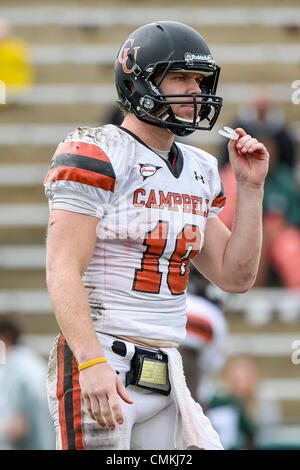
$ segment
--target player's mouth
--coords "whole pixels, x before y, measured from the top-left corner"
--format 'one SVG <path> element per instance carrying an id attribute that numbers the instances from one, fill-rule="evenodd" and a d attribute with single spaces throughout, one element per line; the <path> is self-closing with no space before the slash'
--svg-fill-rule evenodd
<path id="1" fill-rule="evenodd" d="M 181 109 L 194 110 L 194 104 L 183 104 L 185 105 L 181 105 Z"/>
<path id="2" fill-rule="evenodd" d="M 184 115 L 187 117 L 192 118 L 194 117 L 194 112 L 195 108 L 193 103 L 191 104 L 186 104 L 180 105 L 179 109 L 177 113 L 177 114 Z M 199 114 L 201 106 L 199 104 L 197 107 L 197 115 Z M 184 117 L 183 115 L 182 117 Z"/>

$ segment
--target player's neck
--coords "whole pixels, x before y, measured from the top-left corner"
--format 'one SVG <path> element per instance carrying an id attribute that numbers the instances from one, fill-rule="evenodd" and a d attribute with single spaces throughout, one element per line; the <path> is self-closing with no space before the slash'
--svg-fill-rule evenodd
<path id="1" fill-rule="evenodd" d="M 131 113 L 126 115 L 124 120 L 121 126 L 127 129 L 133 133 L 138 137 L 147 145 L 152 148 L 160 150 L 170 150 L 174 141 L 174 135 L 169 130 L 146 124 L 141 121 L 134 115 Z"/>

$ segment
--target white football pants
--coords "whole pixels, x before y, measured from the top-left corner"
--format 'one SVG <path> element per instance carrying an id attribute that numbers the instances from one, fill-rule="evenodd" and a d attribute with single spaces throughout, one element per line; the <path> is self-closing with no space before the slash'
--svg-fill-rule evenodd
<path id="1" fill-rule="evenodd" d="M 50 354 L 48 369 L 47 387 L 49 407 L 56 433 L 56 449 L 72 449 L 131 450 L 174 450 L 174 433 L 177 409 L 172 392 L 167 396 L 131 385 L 127 388 L 128 392 L 134 403 L 129 405 L 120 398 L 124 420 L 122 425 L 116 424 L 115 430 L 111 431 L 107 428 L 100 427 L 97 422 L 91 419 L 87 411 L 79 386 L 79 375 L 76 361 L 63 336 L 61 335 L 56 338 Z M 111 345 L 116 338 L 108 335 L 97 333 L 108 362 L 119 374 L 124 384 L 126 372 L 130 369 L 130 362 L 134 354 L 134 344 L 125 340 L 127 351 L 125 358 L 111 351 Z"/>

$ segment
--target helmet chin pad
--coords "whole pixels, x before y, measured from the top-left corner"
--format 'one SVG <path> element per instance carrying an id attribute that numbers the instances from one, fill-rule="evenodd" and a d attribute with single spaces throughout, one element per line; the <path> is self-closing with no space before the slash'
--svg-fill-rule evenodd
<path id="1" fill-rule="evenodd" d="M 178 120 L 183 122 L 184 123 L 192 123 L 195 121 L 192 119 L 186 119 L 182 118 L 177 115 L 175 115 L 175 118 Z M 196 123 L 200 122 L 200 117 L 198 116 L 196 120 Z"/>

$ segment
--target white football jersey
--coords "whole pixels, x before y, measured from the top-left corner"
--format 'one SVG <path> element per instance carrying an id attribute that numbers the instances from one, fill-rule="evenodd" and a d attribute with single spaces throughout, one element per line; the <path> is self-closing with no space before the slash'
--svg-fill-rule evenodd
<path id="1" fill-rule="evenodd" d="M 216 158 L 201 150 L 181 143 L 174 144 L 171 151 L 173 162 L 165 159 L 125 129 L 110 124 L 97 128 L 80 128 L 69 134 L 57 148 L 44 183 L 50 209 L 62 209 L 90 215 L 99 218 L 97 243 L 90 263 L 83 277 L 83 281 L 88 295 L 92 316 L 96 330 L 107 334 L 133 336 L 179 342 L 185 337 L 186 314 L 186 290 L 189 260 L 199 252 L 203 244 L 205 227 L 208 218 L 217 216 L 226 201 L 219 177 Z"/>

